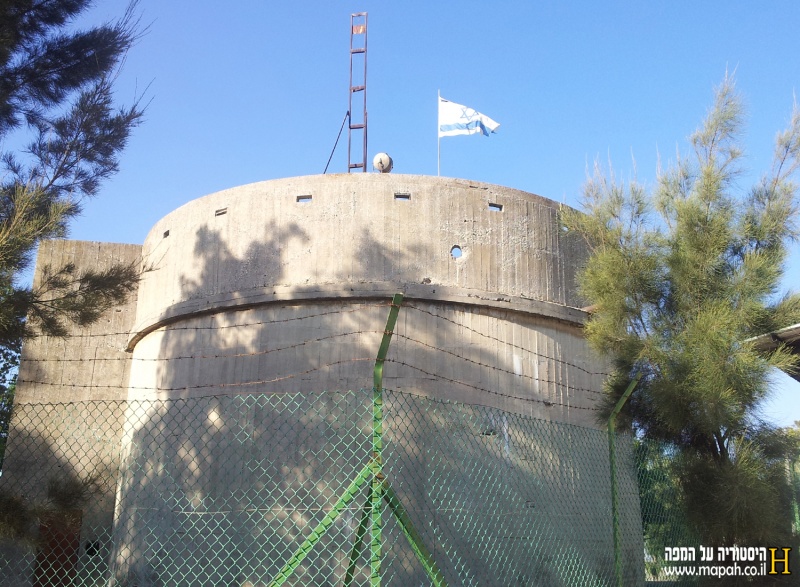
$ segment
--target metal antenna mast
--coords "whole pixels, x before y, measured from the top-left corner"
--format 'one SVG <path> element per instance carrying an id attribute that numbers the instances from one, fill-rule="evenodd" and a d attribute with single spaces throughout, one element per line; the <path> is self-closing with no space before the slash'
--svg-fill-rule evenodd
<path id="1" fill-rule="evenodd" d="M 366 91 L 367 69 L 367 12 L 351 14 L 350 55 L 349 121 L 348 140 L 348 174 L 351 170 L 360 168 L 362 172 L 367 172 L 367 102 Z M 362 152 L 361 159 L 354 162 L 352 150 L 353 133 L 361 131 L 362 143 Z M 354 108 L 354 100 L 357 106 L 361 106 L 361 116 Z"/>

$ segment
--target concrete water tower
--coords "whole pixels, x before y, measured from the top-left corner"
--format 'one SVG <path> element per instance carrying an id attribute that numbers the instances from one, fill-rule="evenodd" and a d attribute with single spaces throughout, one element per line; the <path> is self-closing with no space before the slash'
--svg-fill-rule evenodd
<path id="1" fill-rule="evenodd" d="M 235 549 L 213 565 L 227 577 L 241 576 L 241 556 L 290 551 L 297 540 L 283 523 L 300 511 L 313 511 L 337 496 L 331 470 L 351 468 L 361 449 L 331 454 L 323 450 L 343 428 L 355 435 L 364 428 L 357 393 L 342 403 L 311 399 L 324 392 L 368 389 L 392 294 L 402 291 L 404 300 L 384 371 L 384 386 L 410 401 L 441 407 L 417 413 L 399 411 L 387 421 L 396 445 L 407 448 L 402 497 L 411 512 L 431 511 L 443 498 L 425 447 L 438 446 L 459 455 L 458 435 L 493 447 L 475 461 L 499 474 L 534 478 L 538 498 L 512 492 L 483 503 L 489 493 L 456 466 L 462 504 L 478 512 L 503 500 L 523 508 L 515 517 L 533 524 L 551 508 L 558 521 L 536 552 L 557 552 L 565 539 L 591 573 L 601 573 L 611 554 L 606 505 L 608 476 L 605 439 L 594 417 L 604 375 L 582 337 L 583 313 L 574 276 L 586 252 L 559 229 L 557 202 L 517 190 L 468 180 L 383 173 L 358 173 L 279 179 L 237 187 L 193 200 L 156 222 L 141 247 L 61 241 L 44 246 L 40 263 L 72 256 L 94 264 L 137 254 L 151 270 L 144 274 L 136 298 L 93 331 L 129 334 L 36 342 L 26 346 L 17 396 L 19 405 L 96 398 L 124 400 L 116 424 L 108 423 L 109 464 L 121 471 L 104 503 L 82 530 L 82 540 L 109 540 L 110 564 L 118 581 L 184 575 L 183 565 L 199 566 L 226 544 Z M 569 441 L 525 443 L 526 455 L 517 454 L 526 422 L 552 422 L 568 428 Z M 480 547 L 459 534 L 446 546 L 467 566 L 480 563 Z M 34 462 L 15 458 L 12 437 L 6 467 L 23 477 Z M 463 406 L 466 421 L 442 420 L 434 412 L 449 405 Z M 635 568 L 643 543 L 634 530 L 625 546 Z M 88 437 L 70 443 L 75 472 L 85 469 L 76 446 L 97 442 Z M 518 577 L 528 573 L 529 553 L 510 554 Z M 638 524 L 638 497 L 632 494 L 627 515 L 630 528 Z M 263 559 L 250 572 L 261 580 L 275 570 Z M 84 358 L 80 363 L 44 361 L 56 353 Z M 316 474 L 327 481 L 312 491 L 300 481 Z M 537 470 L 530 454 L 559 465 Z M 256 522 L 252 516 L 263 509 L 273 518 Z M 198 525 L 200 520 L 217 520 L 216 529 Z M 430 541 L 438 541 L 437 527 L 430 526 Z M 413 568 L 404 580 L 419 581 Z M 219 530 L 222 542 L 207 542 Z M 284 504 L 282 495 L 302 496 Z M 390 170 L 389 156 L 377 163 Z"/>
<path id="2" fill-rule="evenodd" d="M 590 411 L 603 376 L 596 375 L 580 329 L 584 318 L 574 284 L 575 271 L 584 254 L 578 243 L 565 240 L 557 224 L 557 203 L 516 190 L 464 180 L 391 174 L 346 174 L 273 180 L 230 189 L 191 201 L 158 221 L 145 240 L 141 255 L 156 268 L 145 275 L 139 289 L 134 327 L 127 346 L 132 358 L 129 399 L 196 396 L 248 390 L 248 383 L 258 381 L 265 391 L 369 388 L 372 365 L 367 362 L 339 363 L 342 358 L 374 358 L 385 310 L 380 304 L 355 313 L 349 310 L 388 300 L 395 291 L 404 292 L 408 304 L 418 309 L 400 315 L 408 337 L 393 342 L 393 354 L 406 365 L 387 370 L 387 387 L 497 407 L 542 418 L 594 426 Z M 506 391 L 500 395 L 485 394 L 457 382 Z M 468 360 L 457 367 L 459 377 L 435 378 L 453 372 L 457 354 Z M 432 343 L 454 354 L 438 354 L 426 344 Z M 483 341 L 476 331 L 493 334 Z M 484 365 L 497 368 L 488 377 Z"/>

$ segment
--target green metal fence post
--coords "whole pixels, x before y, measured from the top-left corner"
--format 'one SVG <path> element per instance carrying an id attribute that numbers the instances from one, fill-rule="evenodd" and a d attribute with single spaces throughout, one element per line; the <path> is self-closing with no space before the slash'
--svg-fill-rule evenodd
<path id="1" fill-rule="evenodd" d="M 359 554 L 363 545 L 363 540 L 366 533 L 367 526 L 370 519 L 371 509 L 371 501 L 367 500 L 362 511 L 361 519 L 357 529 L 356 536 L 350 556 L 349 562 L 344 581 L 343 587 L 350 587 L 354 576 L 356 564 Z"/>
<path id="2" fill-rule="evenodd" d="M 370 479 L 372 472 L 371 466 L 367 465 L 349 485 L 342 496 L 324 518 L 313 530 L 297 551 L 284 566 L 273 580 L 269 583 L 269 587 L 279 587 L 291 576 L 317 543 L 339 516 L 355 497 L 358 491 L 366 481 Z"/>
<path id="3" fill-rule="evenodd" d="M 612 509 L 613 538 L 615 571 L 618 587 L 623 587 L 623 579 L 620 538 L 619 533 L 619 516 L 616 473 L 616 450 L 615 446 L 616 428 L 616 417 L 630 396 L 642 375 L 637 375 L 630 383 L 610 414 L 608 421 L 609 460 L 610 464 Z"/>
<path id="4" fill-rule="evenodd" d="M 323 519 L 270 583 L 268 587 L 279 587 L 293 574 L 315 545 L 354 498 L 364 483 L 370 481 L 368 496 L 356 534 L 344 580 L 344 586 L 348 587 L 353 581 L 358 556 L 363 544 L 367 523 L 371 521 L 370 550 L 370 587 L 381 586 L 382 540 L 382 507 L 385 500 L 429 578 L 433 581 L 434 587 L 447 587 L 445 579 L 415 528 L 407 513 L 383 474 L 383 368 L 403 297 L 401 293 L 393 295 L 392 304 L 374 368 L 372 446 L 372 454 L 368 464 L 350 484 L 335 506 Z"/>
<path id="5" fill-rule="evenodd" d="M 381 513 L 383 502 L 384 481 L 383 468 L 383 390 L 382 386 L 384 362 L 387 354 L 403 297 L 402 293 L 396 293 L 393 298 L 383 337 L 378 352 L 374 369 L 373 410 L 372 460 L 373 474 L 370 497 L 371 505 L 371 527 L 370 556 L 371 578 L 370 583 L 371 587 L 380 587 L 381 581 L 382 537 L 382 518 Z"/>
<path id="6" fill-rule="evenodd" d="M 434 587 L 446 587 L 446 582 L 441 572 L 438 568 L 431 554 L 425 546 L 421 537 L 414 527 L 405 509 L 388 482 L 385 486 L 385 498 L 393 514 L 400 524 L 402 530 L 429 578 L 433 581 Z"/>
<path id="7" fill-rule="evenodd" d="M 369 463 L 349 486 L 334 507 L 316 527 L 278 574 L 270 583 L 268 587 L 279 587 L 290 577 L 312 549 L 345 508 L 355 497 L 358 490 L 366 480 L 371 478 L 370 491 L 364 511 L 369 510 L 371 522 L 370 558 L 371 576 L 370 583 L 372 587 L 379 587 L 381 582 L 382 534 L 382 524 L 381 513 L 383 497 L 382 446 L 383 422 L 382 378 L 383 366 L 404 295 L 398 293 L 393 296 L 392 305 L 374 367 L 373 412 L 372 456 Z M 362 518 L 351 555 L 345 579 L 346 586 L 351 580 L 364 532 L 361 526 L 366 522 Z"/>

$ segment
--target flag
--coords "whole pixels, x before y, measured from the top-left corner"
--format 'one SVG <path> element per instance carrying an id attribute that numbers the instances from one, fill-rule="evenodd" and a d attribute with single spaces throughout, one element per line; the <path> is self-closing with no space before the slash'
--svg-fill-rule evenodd
<path id="1" fill-rule="evenodd" d="M 438 119 L 439 126 L 438 137 L 474 134 L 480 132 L 487 136 L 495 131 L 500 125 L 495 121 L 471 108 L 446 100 L 440 96 L 439 100 Z"/>

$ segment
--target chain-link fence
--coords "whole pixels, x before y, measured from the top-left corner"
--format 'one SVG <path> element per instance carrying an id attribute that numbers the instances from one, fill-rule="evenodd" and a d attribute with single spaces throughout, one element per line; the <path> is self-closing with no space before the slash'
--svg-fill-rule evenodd
<path id="1" fill-rule="evenodd" d="M 394 391 L 384 391 L 380 489 L 376 494 L 373 390 L 347 392 L 231 395 L 180 400 L 18 405 L 15 410 L 0 487 L 0 586 L 217 586 L 256 587 L 279 584 L 298 586 L 371 585 L 378 568 L 381 585 L 582 586 L 616 585 L 608 443 L 606 431 L 534 419 L 490 408 L 436 400 Z M 640 585 L 658 565 L 664 546 L 680 545 L 683 530 L 665 460 L 668 452 L 621 435 L 616 439 L 619 518 L 624 585 Z M 374 526 L 373 507 L 381 509 L 380 525 Z"/>

